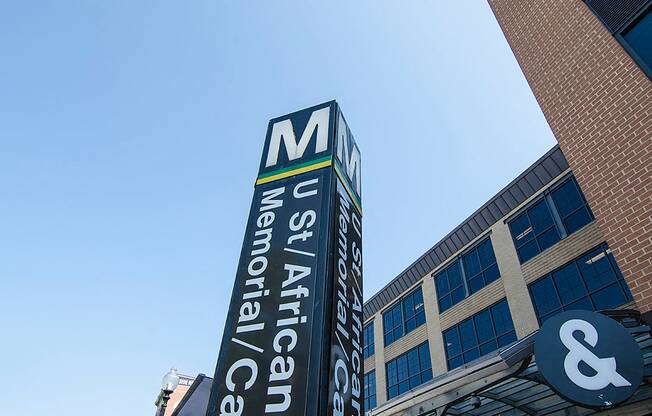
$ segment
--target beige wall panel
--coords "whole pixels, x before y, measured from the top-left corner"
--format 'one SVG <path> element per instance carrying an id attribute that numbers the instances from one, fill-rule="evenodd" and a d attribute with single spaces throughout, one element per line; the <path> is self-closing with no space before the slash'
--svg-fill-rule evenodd
<path id="1" fill-rule="evenodd" d="M 434 279 L 428 275 L 423 281 L 424 305 L 428 332 L 427 336 L 429 344 L 429 349 L 431 357 L 433 375 L 441 374 L 447 371 L 446 360 L 441 327 L 439 316 Z"/>
<path id="2" fill-rule="evenodd" d="M 498 222 L 492 228 L 491 238 L 504 287 L 507 300 L 512 317 L 517 337 L 522 338 L 538 329 L 538 324 L 534 308 L 525 282 L 522 274 L 521 267 L 516 250 L 514 246 L 509 228 L 504 222 Z"/>
<path id="3" fill-rule="evenodd" d="M 427 323 L 418 328 L 394 342 L 392 344 L 385 348 L 384 354 L 385 358 L 385 363 L 393 359 L 428 340 Z"/>
<path id="4" fill-rule="evenodd" d="M 522 270 L 525 281 L 528 284 L 573 260 L 586 252 L 604 242 L 604 237 L 599 228 L 597 222 L 592 222 L 576 232 L 522 265 Z"/>
<path id="5" fill-rule="evenodd" d="M 441 329 L 444 331 L 467 318 L 481 311 L 505 297 L 505 292 L 502 279 L 498 279 L 471 296 L 452 307 L 440 315 Z"/>

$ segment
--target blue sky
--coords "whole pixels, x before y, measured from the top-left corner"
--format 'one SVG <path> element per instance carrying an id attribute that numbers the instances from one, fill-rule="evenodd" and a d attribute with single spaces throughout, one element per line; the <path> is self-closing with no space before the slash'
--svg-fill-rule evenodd
<path id="1" fill-rule="evenodd" d="M 188 374 L 213 373 L 268 119 L 331 99 L 339 100 L 363 155 L 365 293 L 368 298 L 552 146 L 554 139 L 486 1 L 253 1 L 73 0 L 64 2 L 6 1 L 0 7 L 0 295 L 2 414 L 15 416 L 56 415 L 141 415 L 153 412 L 160 379 L 171 365 Z"/>

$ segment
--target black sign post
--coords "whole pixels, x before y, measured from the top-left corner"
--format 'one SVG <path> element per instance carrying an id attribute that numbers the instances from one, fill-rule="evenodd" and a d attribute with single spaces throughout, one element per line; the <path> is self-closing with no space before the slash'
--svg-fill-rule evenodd
<path id="1" fill-rule="evenodd" d="M 609 408 L 623 402 L 633 395 L 640 385 L 643 375 L 643 360 L 640 348 L 626 329 L 617 322 L 599 313 L 580 310 L 564 312 L 548 319 L 536 336 L 534 346 L 537 365 L 541 373 L 553 390 L 566 400 L 584 407 L 599 409 Z"/>
<path id="2" fill-rule="evenodd" d="M 335 415 L 363 415 L 362 302 L 362 247 L 360 154 L 337 103 L 329 102 L 270 121 L 221 346 L 208 408 L 207 416 L 247 416 L 277 414 L 292 416 Z"/>

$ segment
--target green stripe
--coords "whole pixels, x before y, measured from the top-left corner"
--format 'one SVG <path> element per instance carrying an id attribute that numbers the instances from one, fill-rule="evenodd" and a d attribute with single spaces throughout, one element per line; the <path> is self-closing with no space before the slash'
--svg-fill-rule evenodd
<path id="1" fill-rule="evenodd" d="M 360 199 L 357 194 L 353 191 L 352 187 L 348 178 L 342 171 L 337 159 L 334 165 L 336 172 L 341 179 L 345 188 L 352 199 L 356 207 L 362 216 L 362 207 Z"/>
<path id="2" fill-rule="evenodd" d="M 300 169 L 309 166 L 329 160 L 331 156 L 327 156 L 322 158 L 310 161 L 300 164 L 270 172 L 261 174 L 258 177 L 258 179 L 263 179 L 272 176 L 288 172 L 296 169 Z"/>

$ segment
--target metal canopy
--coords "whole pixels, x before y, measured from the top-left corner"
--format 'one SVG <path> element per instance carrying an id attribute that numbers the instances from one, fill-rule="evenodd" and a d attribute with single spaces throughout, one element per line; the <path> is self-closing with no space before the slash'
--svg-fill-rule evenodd
<path id="1" fill-rule="evenodd" d="M 651 328 L 643 323 L 639 311 L 627 310 L 601 312 L 620 322 L 627 328 L 639 345 L 643 353 L 645 369 L 644 380 L 635 394 L 626 402 L 610 411 L 598 411 L 579 407 L 562 398 L 553 391 L 539 373 L 533 351 L 534 333 L 494 355 L 487 356 L 465 366 L 442 375 L 425 385 L 382 405 L 370 413 L 375 416 L 405 415 L 414 416 L 513 416 L 576 415 L 581 416 L 599 413 L 608 415 L 645 414 L 652 413 L 652 392 L 652 343 Z"/>

